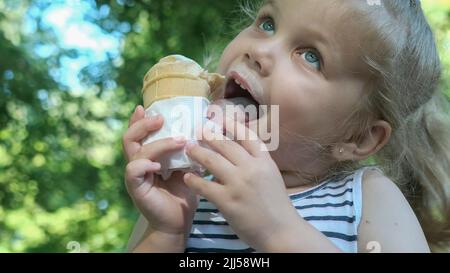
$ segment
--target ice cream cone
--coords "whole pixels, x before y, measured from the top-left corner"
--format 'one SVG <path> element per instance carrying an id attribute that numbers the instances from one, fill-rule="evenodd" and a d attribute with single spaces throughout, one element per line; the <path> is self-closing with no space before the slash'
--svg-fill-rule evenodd
<path id="1" fill-rule="evenodd" d="M 208 98 L 209 94 L 216 88 L 223 84 L 225 79 L 222 75 L 215 73 L 209 73 L 193 60 L 180 55 L 172 55 L 163 58 L 147 72 L 144 78 L 142 93 L 144 102 L 144 107 L 146 108 L 156 101 L 167 99 L 179 96 L 195 96 Z"/>

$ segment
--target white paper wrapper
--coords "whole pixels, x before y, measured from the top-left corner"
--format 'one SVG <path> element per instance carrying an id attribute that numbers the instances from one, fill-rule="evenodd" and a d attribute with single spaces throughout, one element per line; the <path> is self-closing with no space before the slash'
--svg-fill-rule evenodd
<path id="1" fill-rule="evenodd" d="M 195 134 L 198 129 L 208 124 L 208 127 L 214 126 L 207 120 L 207 108 L 210 103 L 208 99 L 201 97 L 192 97 L 181 96 L 173 98 L 157 101 L 148 107 L 145 112 L 147 117 L 154 116 L 159 114 L 163 116 L 164 122 L 163 126 L 160 130 L 149 135 L 143 142 L 144 145 L 155 141 L 161 139 L 173 137 L 184 136 L 188 142 L 199 143 Z M 202 166 L 192 160 L 188 157 L 184 149 L 170 154 L 159 159 L 161 166 L 161 171 L 157 173 L 161 175 L 164 180 L 168 179 L 174 171 L 181 170 L 196 172 L 200 174 L 204 174 L 205 170 Z"/>

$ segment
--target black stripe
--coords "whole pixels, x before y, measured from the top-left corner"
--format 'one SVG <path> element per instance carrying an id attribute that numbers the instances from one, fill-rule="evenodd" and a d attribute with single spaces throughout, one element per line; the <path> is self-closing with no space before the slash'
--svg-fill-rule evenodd
<path id="1" fill-rule="evenodd" d="M 251 248 L 243 249 L 231 249 L 211 248 L 198 248 L 190 247 L 185 249 L 185 253 L 191 252 L 206 253 L 250 253 L 255 252 L 255 250 Z"/>
<path id="2" fill-rule="evenodd" d="M 322 233 L 326 236 L 332 238 L 336 238 L 344 240 L 350 242 L 357 241 L 357 236 L 355 235 L 349 235 L 335 232 L 331 232 L 323 231 Z"/>
<path id="3" fill-rule="evenodd" d="M 342 203 L 333 204 L 333 203 L 318 204 L 314 204 L 301 206 L 295 206 L 295 208 L 299 210 L 312 208 L 316 208 L 333 207 L 338 207 L 349 206 L 353 206 L 353 201 L 348 201 L 348 200 Z"/>
<path id="4" fill-rule="evenodd" d="M 208 202 L 208 200 L 204 199 L 200 199 L 200 202 Z"/>
<path id="5" fill-rule="evenodd" d="M 194 220 L 193 223 L 195 225 L 228 225 L 228 223 L 224 221 L 219 221 L 215 222 L 217 221 L 201 220 Z"/>
<path id="6" fill-rule="evenodd" d="M 322 190 L 329 189 L 338 189 L 343 187 L 347 185 L 348 183 L 353 181 L 353 178 L 346 180 L 343 184 L 336 186 L 327 186 L 322 188 Z"/>
<path id="7" fill-rule="evenodd" d="M 238 236 L 233 234 L 192 234 L 191 232 L 190 237 L 191 238 L 196 238 L 203 239 L 201 238 L 214 239 L 222 239 L 235 240 L 239 240 Z"/>
<path id="8" fill-rule="evenodd" d="M 290 199 L 293 201 L 297 201 L 295 200 L 300 199 L 326 187 L 330 184 L 337 182 L 338 182 L 344 178 L 342 177 L 334 177 L 336 178 L 332 178 L 329 180 L 321 183 L 324 183 L 316 188 L 308 190 L 307 191 L 296 194 L 290 196 Z"/>
<path id="9" fill-rule="evenodd" d="M 306 197 L 306 199 L 321 198 L 329 196 L 330 197 L 338 197 L 343 195 L 347 193 L 348 192 L 352 192 L 353 189 L 351 188 L 346 189 L 344 192 L 337 194 L 332 194 L 328 193 L 323 195 L 310 196 Z"/>
<path id="10" fill-rule="evenodd" d="M 355 221 L 355 216 L 351 217 L 345 216 L 308 216 L 310 217 L 305 217 L 303 218 L 307 221 L 341 221 L 345 222 L 352 223 Z"/>
<path id="11" fill-rule="evenodd" d="M 314 189 L 308 190 L 307 191 L 296 194 L 289 196 L 291 200 L 291 201 L 295 201 L 311 194 L 319 190 L 330 183 L 331 182 L 327 182 L 322 185 L 321 186 Z"/>
<path id="12" fill-rule="evenodd" d="M 209 209 L 203 208 L 199 208 L 195 211 L 198 212 L 208 212 L 217 213 L 220 211 L 217 209 Z"/>

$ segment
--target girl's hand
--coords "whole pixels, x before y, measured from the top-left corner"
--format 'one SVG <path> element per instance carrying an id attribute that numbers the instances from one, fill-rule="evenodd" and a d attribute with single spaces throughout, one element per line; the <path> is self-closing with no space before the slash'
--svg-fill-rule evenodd
<path id="1" fill-rule="evenodd" d="M 271 237 L 282 233 L 296 222 L 300 217 L 290 201 L 281 175 L 277 166 L 268 153 L 263 150 L 264 144 L 253 132 L 238 122 L 226 118 L 226 125 L 232 125 L 236 128 L 235 132 L 238 142 L 233 141 L 220 134 L 214 134 L 209 130 L 205 128 L 202 133 L 202 140 L 214 150 L 207 149 L 197 145 L 193 146 L 188 146 L 187 151 L 188 155 L 208 169 L 219 181 L 213 182 L 207 181 L 191 173 L 184 175 L 184 181 L 189 187 L 216 205 L 237 235 L 255 249 L 263 251 L 269 249 L 270 244 L 273 244 Z"/>
<path id="2" fill-rule="evenodd" d="M 130 125 L 123 138 L 123 145 L 126 157 L 130 161 L 126 168 L 125 178 L 127 189 L 136 206 L 148 221 L 150 229 L 161 233 L 172 234 L 185 234 L 189 232 L 195 210 L 197 206 L 197 200 L 196 196 L 183 182 L 183 173 L 179 172 L 175 172 L 168 181 L 164 181 L 154 173 L 161 169 L 161 165 L 157 162 L 160 157 L 166 154 L 183 148 L 187 142 L 183 139 L 178 139 L 172 138 L 164 139 L 145 145 L 141 145 L 141 141 L 151 132 L 158 130 L 162 127 L 163 121 L 162 117 L 150 118 L 145 118 L 144 109 L 139 105 L 130 120 Z"/>

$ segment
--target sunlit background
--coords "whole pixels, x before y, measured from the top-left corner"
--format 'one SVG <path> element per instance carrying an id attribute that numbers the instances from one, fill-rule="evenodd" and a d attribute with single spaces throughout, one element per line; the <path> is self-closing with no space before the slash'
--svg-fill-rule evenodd
<path id="1" fill-rule="evenodd" d="M 121 136 L 126 126 L 128 117 L 136 105 L 141 102 L 140 90 L 143 76 L 147 69 L 161 57 L 173 53 L 180 53 L 202 62 L 205 54 L 218 52 L 233 34 L 237 13 L 236 1 L 180 0 L 84 0 L 0 0 L 0 252 L 123 252 L 137 215 L 123 185 L 123 170 L 125 165 L 121 148 Z M 443 89 L 450 99 L 450 0 L 422 0 L 423 5 L 435 32 L 444 65 Z"/>

